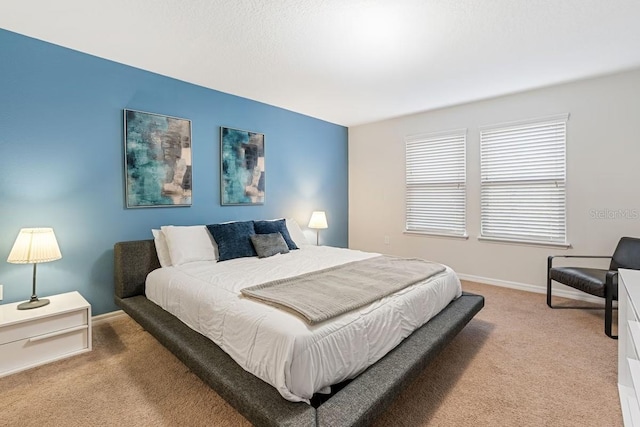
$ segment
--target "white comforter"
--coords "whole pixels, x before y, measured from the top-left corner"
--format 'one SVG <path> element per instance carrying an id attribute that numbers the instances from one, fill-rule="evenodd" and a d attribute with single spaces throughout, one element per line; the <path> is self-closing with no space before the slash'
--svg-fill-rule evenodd
<path id="1" fill-rule="evenodd" d="M 332 266 L 372 257 L 379 254 L 328 247 L 305 246 L 301 249 L 268 258 L 243 258 L 221 262 L 195 262 L 179 266 L 158 269 L 149 274 L 146 283 L 146 294 L 149 299 L 174 315 L 190 327 L 211 339 L 245 369 L 275 387 L 286 400 L 307 402 L 315 392 L 326 391 L 328 386 L 356 376 L 379 359 L 461 294 L 460 282 L 450 267 L 444 272 L 362 308 L 314 326 L 310 326 L 296 316 L 267 305 L 241 297 L 240 289 L 269 281 L 289 277 Z"/>

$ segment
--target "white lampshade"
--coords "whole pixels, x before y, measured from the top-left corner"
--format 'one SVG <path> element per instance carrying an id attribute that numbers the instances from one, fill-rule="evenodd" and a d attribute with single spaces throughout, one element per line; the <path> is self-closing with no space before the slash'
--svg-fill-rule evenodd
<path id="1" fill-rule="evenodd" d="M 324 229 L 328 228 L 328 226 L 325 211 L 313 211 L 309 222 L 308 227 L 314 229 Z"/>
<path id="2" fill-rule="evenodd" d="M 21 229 L 8 257 L 7 261 L 10 263 L 22 264 L 29 263 L 38 263 L 54 261 L 62 258 L 53 229 L 51 228 L 24 228 Z"/>

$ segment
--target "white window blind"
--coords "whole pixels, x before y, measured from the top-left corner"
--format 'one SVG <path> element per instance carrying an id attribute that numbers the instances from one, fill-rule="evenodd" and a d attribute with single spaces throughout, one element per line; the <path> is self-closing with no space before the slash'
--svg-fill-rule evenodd
<path id="1" fill-rule="evenodd" d="M 406 148 L 406 231 L 457 236 L 466 236 L 466 129 L 448 132 L 409 136 L 405 138 Z"/>
<path id="2" fill-rule="evenodd" d="M 566 244 L 566 193 L 565 188 L 566 173 L 566 128 L 568 114 L 526 122 L 482 128 L 480 132 L 481 154 L 481 237 L 536 243 Z"/>

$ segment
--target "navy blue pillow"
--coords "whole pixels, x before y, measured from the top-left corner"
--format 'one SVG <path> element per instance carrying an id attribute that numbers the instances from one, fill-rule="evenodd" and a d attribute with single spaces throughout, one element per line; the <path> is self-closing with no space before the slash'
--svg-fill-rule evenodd
<path id="1" fill-rule="evenodd" d="M 280 233 L 283 237 L 288 246 L 289 250 L 299 249 L 295 243 L 291 238 L 287 228 L 285 219 L 280 220 L 264 221 L 253 221 L 255 232 L 257 234 L 265 234 Z"/>
<path id="2" fill-rule="evenodd" d="M 218 261 L 228 260 L 243 257 L 253 257 L 257 256 L 251 240 L 251 235 L 255 234 L 254 226 L 252 221 L 235 222 L 220 224 L 215 224 L 207 225 L 207 228 L 216 242 L 218 248 L 219 256 Z"/>

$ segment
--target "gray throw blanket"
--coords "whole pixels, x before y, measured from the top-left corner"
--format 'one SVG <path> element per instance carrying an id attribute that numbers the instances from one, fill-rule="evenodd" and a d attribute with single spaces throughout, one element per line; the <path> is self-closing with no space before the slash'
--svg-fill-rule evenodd
<path id="1" fill-rule="evenodd" d="M 418 282 L 426 279 L 445 270 L 443 265 L 418 259 L 407 259 L 383 255 L 361 261 L 357 261 L 285 279 L 278 280 L 242 289 L 243 295 L 294 313 L 302 317 L 308 324 L 313 325 L 366 305 Z"/>

